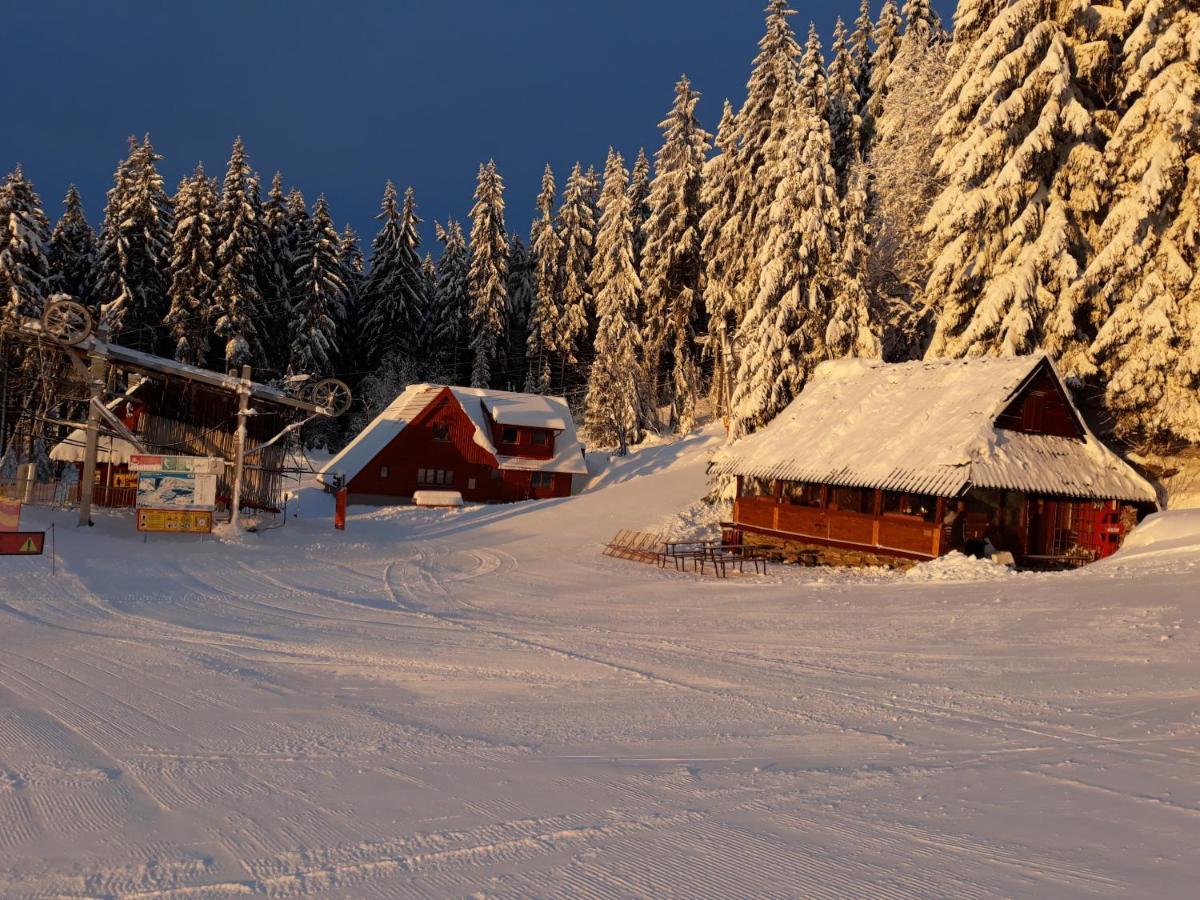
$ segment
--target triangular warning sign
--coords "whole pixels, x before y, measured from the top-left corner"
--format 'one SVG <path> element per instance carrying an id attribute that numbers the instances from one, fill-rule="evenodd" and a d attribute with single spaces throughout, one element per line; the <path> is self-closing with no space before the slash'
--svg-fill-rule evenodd
<path id="1" fill-rule="evenodd" d="M 27 538 L 25 542 L 21 545 L 19 553 L 37 553 L 38 549 L 32 538 Z"/>

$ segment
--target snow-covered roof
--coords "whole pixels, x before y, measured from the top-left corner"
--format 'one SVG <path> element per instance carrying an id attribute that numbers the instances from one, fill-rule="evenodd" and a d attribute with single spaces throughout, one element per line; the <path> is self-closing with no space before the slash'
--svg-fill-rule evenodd
<path id="1" fill-rule="evenodd" d="M 449 390 L 474 425 L 473 441 L 494 457 L 500 469 L 587 474 L 586 464 L 569 408 L 564 398 L 474 388 L 422 383 L 409 386 L 343 449 L 320 470 L 317 480 L 328 484 L 327 475 L 343 474 L 348 482 L 363 469 L 416 417 L 445 389 Z M 491 437 L 489 417 L 500 424 L 556 430 L 554 456 L 549 459 L 533 459 L 500 455 Z"/>
<path id="2" fill-rule="evenodd" d="M 1013 357 L 923 361 L 895 364 L 853 359 L 820 364 L 800 396 L 766 427 L 721 450 L 712 460 L 717 473 L 955 496 L 970 486 L 1079 497 L 1154 502 L 1153 487 L 1091 433 L 1076 412 L 1085 439 L 1026 434 L 997 427 L 996 421 L 1013 397 L 1043 363 L 1055 370 L 1044 355 Z"/>

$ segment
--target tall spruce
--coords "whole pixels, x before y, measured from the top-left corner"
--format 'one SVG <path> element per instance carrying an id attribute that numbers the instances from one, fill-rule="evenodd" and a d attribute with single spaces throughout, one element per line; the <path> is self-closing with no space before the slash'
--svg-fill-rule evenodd
<path id="1" fill-rule="evenodd" d="M 870 93 L 870 79 L 871 37 L 873 29 L 870 8 L 870 0 L 860 0 L 858 17 L 854 20 L 854 30 L 849 37 L 849 49 L 853 66 L 855 90 L 860 99 L 860 107 L 857 111 L 861 114 Z"/>
<path id="2" fill-rule="evenodd" d="M 810 22 L 803 53 L 800 60 L 798 76 L 799 82 L 799 103 L 814 109 L 821 115 L 825 115 L 828 99 L 828 88 L 820 39 L 814 24 Z"/>
<path id="3" fill-rule="evenodd" d="M 878 358 L 883 354 L 879 335 L 879 327 L 868 290 L 867 262 L 868 258 L 869 230 L 867 219 L 867 168 L 860 162 L 849 174 L 842 204 L 843 219 L 836 278 L 832 290 L 832 305 L 824 339 L 827 357 L 836 359 L 847 357 Z"/>
<path id="4" fill-rule="evenodd" d="M 277 171 L 273 176 L 266 203 L 262 207 L 257 279 L 263 307 L 260 319 L 259 336 L 269 367 L 278 373 L 286 370 L 290 351 L 289 328 L 291 304 L 289 289 L 291 262 L 291 250 L 289 246 L 289 221 L 281 174 Z"/>
<path id="5" fill-rule="evenodd" d="M 53 286 L 46 250 L 50 237 L 49 223 L 41 208 L 40 199 L 19 165 L 5 179 L 0 188 L 0 298 L 5 319 L 20 316 L 40 317 Z"/>
<path id="6" fill-rule="evenodd" d="M 526 358 L 531 319 L 536 300 L 531 259 L 524 243 L 517 234 L 509 236 L 507 288 L 508 302 L 507 312 L 508 340 L 506 384 L 512 389 L 521 390 L 526 382 Z"/>
<path id="7" fill-rule="evenodd" d="M 366 338 L 365 327 L 362 317 L 362 289 L 364 281 L 364 257 L 357 231 L 347 223 L 339 236 L 338 255 L 342 277 L 346 289 L 343 315 L 338 334 L 338 339 L 342 373 L 357 373 L 363 370 L 363 347 Z M 348 375 L 352 380 L 356 380 L 356 375 Z"/>
<path id="8" fill-rule="evenodd" d="M 442 246 L 437 265 L 437 283 L 436 304 L 431 310 L 430 319 L 435 350 L 435 359 L 439 367 L 454 384 L 467 384 L 470 379 L 473 356 L 470 349 L 469 318 L 471 309 L 471 297 L 469 279 L 470 260 L 466 242 L 461 226 L 456 220 L 449 219 L 445 227 L 435 224 L 435 233 Z"/>
<path id="9" fill-rule="evenodd" d="M 643 249 L 646 242 L 646 224 L 651 212 L 648 200 L 651 180 L 651 165 L 644 148 L 639 149 L 630 173 L 629 186 L 628 190 L 631 207 L 631 219 L 634 231 L 633 241 L 635 265 L 640 272 Z"/>
<path id="10" fill-rule="evenodd" d="M 346 292 L 338 251 L 340 242 L 323 195 L 318 197 L 297 249 L 290 369 L 293 373 L 320 376 L 333 374 L 339 351 L 337 344 L 337 319 L 345 304 Z"/>
<path id="11" fill-rule="evenodd" d="M 588 279 L 592 266 L 595 224 L 590 196 L 591 184 L 577 162 L 568 177 L 558 215 L 556 227 L 557 236 L 562 245 L 559 320 L 556 329 L 555 345 L 559 367 L 557 384 L 559 392 L 566 393 L 569 385 L 568 374 L 588 353 L 588 317 L 593 301 Z"/>
<path id="12" fill-rule="evenodd" d="M 562 316 L 560 297 L 562 286 L 562 265 L 563 244 L 557 233 L 554 221 L 556 187 L 551 166 L 546 164 L 537 201 L 538 216 L 531 229 L 531 262 L 535 294 L 530 320 L 526 352 L 527 360 L 526 390 L 545 394 L 552 390 L 552 368 L 555 355 L 559 352 L 558 329 Z"/>
<path id="13" fill-rule="evenodd" d="M 676 83 L 674 103 L 666 119 L 660 123 L 664 142 L 655 157 L 655 172 L 648 199 L 651 212 L 646 224 L 647 239 L 641 263 L 641 281 L 643 288 L 645 367 L 650 382 L 647 399 L 656 407 L 663 398 L 670 404 L 670 426 L 684 433 L 695 425 L 697 403 L 702 393 L 696 332 L 703 327 L 703 289 L 702 178 L 711 137 L 701 126 L 694 112 L 699 98 L 685 75 Z"/>
<path id="14" fill-rule="evenodd" d="M 220 364 L 231 372 L 260 358 L 260 347 L 256 321 L 262 306 L 259 290 L 259 251 L 261 242 L 260 227 L 252 194 L 251 171 L 243 142 L 239 136 L 235 141 L 227 168 L 216 216 L 216 284 L 213 297 L 214 332 L 219 341 Z"/>
<path id="15" fill-rule="evenodd" d="M 838 269 L 836 258 L 841 225 L 835 173 L 832 166 L 828 123 L 814 108 L 805 105 L 791 110 L 789 138 L 779 158 L 780 173 L 775 204 L 770 208 L 764 240 L 758 246 L 757 296 L 740 325 L 738 369 L 732 407 L 732 435 L 737 438 L 766 424 L 796 397 L 815 365 L 826 356 L 825 338 Z"/>
<path id="16" fill-rule="evenodd" d="M 47 255 L 54 292 L 64 292 L 90 308 L 94 301 L 93 275 L 96 259 L 96 236 L 86 218 L 77 188 L 72 184 L 68 189 L 64 202 L 64 213 L 55 226 L 50 238 Z"/>
<path id="17" fill-rule="evenodd" d="M 833 56 L 828 75 L 828 105 L 826 115 L 829 122 L 833 147 L 833 164 L 838 175 L 840 188 L 844 193 L 850 172 L 862 160 L 861 143 L 862 120 L 859 113 L 860 101 L 857 85 L 856 61 L 843 23 L 840 18 L 836 21 L 834 40 L 832 47 Z"/>
<path id="18" fill-rule="evenodd" d="M 902 19 L 894 0 L 885 0 L 872 35 L 874 50 L 870 59 L 869 96 L 866 106 L 865 126 L 869 141 L 874 132 L 874 123 L 882 114 L 892 62 L 899 51 L 902 32 Z"/>
<path id="19" fill-rule="evenodd" d="M 215 221 L 217 200 L 212 181 L 206 176 L 202 164 L 197 166 L 193 176 L 181 179 L 174 201 L 175 219 L 170 266 L 169 308 L 163 323 L 168 330 L 174 359 L 190 365 L 205 366 L 208 362 L 213 300 L 215 289 L 216 254 Z"/>
<path id="20" fill-rule="evenodd" d="M 637 440 L 644 408 L 642 393 L 645 377 L 641 367 L 641 343 L 637 323 L 640 282 L 633 264 L 633 230 L 627 184 L 628 175 L 620 155 L 610 150 L 605 170 L 604 185 L 600 200 L 601 215 L 597 236 L 595 258 L 590 280 L 598 314 L 595 356 L 589 375 L 584 412 L 584 430 L 594 442 L 618 446 L 619 452 L 624 453 L 628 444 Z"/>
<path id="21" fill-rule="evenodd" d="M 469 283 L 472 302 L 470 321 L 473 361 L 471 379 L 472 386 L 486 388 L 504 382 L 506 376 L 507 282 L 507 240 L 504 222 L 503 184 L 494 162 L 480 165 L 471 213 L 472 225 L 470 247 Z"/>
<path id="22" fill-rule="evenodd" d="M 145 351 L 155 352 L 159 349 L 169 284 L 169 261 L 173 228 L 171 205 L 155 163 L 163 158 L 156 153 L 147 134 L 140 145 L 131 136 L 129 156 L 118 166 L 114 186 L 109 192 L 98 248 L 96 286 L 103 321 L 117 342 Z"/>

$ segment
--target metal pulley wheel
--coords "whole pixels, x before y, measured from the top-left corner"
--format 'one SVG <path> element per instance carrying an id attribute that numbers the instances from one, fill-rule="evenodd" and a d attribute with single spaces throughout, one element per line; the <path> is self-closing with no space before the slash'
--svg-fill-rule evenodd
<path id="1" fill-rule="evenodd" d="M 92 316 L 83 305 L 73 300 L 66 299 L 50 300 L 46 306 L 41 318 L 41 324 L 43 332 L 58 343 L 73 346 L 80 344 L 91 335 L 93 327 Z"/>
<path id="2" fill-rule="evenodd" d="M 350 407 L 352 398 L 350 389 L 344 382 L 333 378 L 326 378 L 315 383 L 307 392 L 309 401 L 318 406 L 330 411 L 332 416 L 339 416 L 345 413 Z"/>

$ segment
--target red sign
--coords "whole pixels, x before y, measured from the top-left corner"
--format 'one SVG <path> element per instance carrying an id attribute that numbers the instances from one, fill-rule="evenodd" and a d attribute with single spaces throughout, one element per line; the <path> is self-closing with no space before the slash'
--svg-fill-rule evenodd
<path id="1" fill-rule="evenodd" d="M 0 532 L 0 555 L 41 555 L 43 552 L 45 532 Z"/>

